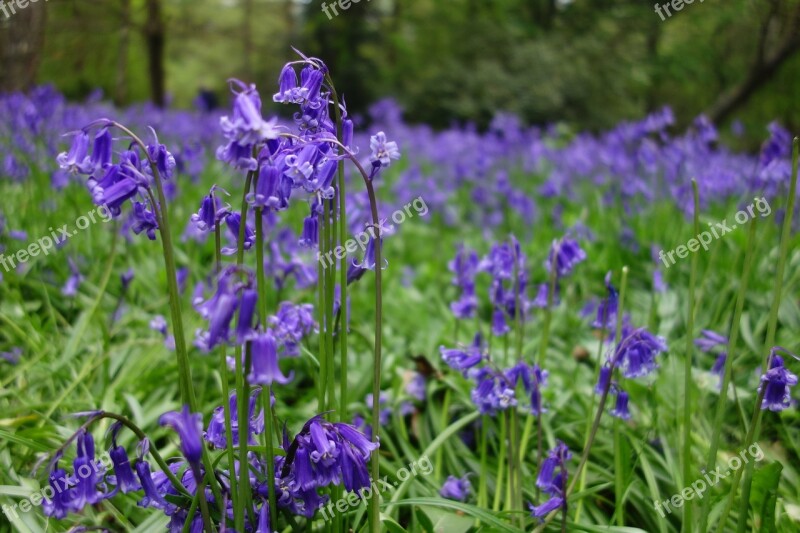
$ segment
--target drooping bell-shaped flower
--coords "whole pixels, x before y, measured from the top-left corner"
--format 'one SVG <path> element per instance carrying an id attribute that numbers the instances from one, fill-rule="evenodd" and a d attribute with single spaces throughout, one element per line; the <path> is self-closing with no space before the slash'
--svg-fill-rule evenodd
<path id="1" fill-rule="evenodd" d="M 627 420 L 631 418 L 628 406 L 628 402 L 629 398 L 628 393 L 620 389 L 617 392 L 615 407 L 610 411 L 610 414 L 615 417 L 625 420 Z"/>
<path id="2" fill-rule="evenodd" d="M 56 159 L 61 169 L 73 174 L 89 174 L 94 170 L 93 166 L 87 156 L 90 142 L 88 132 L 81 130 L 75 134 L 72 144 L 69 151 L 60 153 Z"/>
<path id="3" fill-rule="evenodd" d="M 566 237 L 560 240 L 554 240 L 547 260 L 545 264 L 548 274 L 555 268 L 556 275 L 560 278 L 567 276 L 571 273 L 575 266 L 586 259 L 586 254 L 575 240 Z"/>
<path id="4" fill-rule="evenodd" d="M 281 384 L 285 384 L 290 382 L 292 378 L 292 373 L 288 377 L 284 376 L 279 367 L 278 362 L 278 349 L 277 342 L 271 330 L 254 335 L 251 341 L 251 345 L 252 355 L 251 354 L 252 366 L 247 378 L 251 384 L 270 385 L 274 382 Z"/>
<path id="5" fill-rule="evenodd" d="M 471 485 L 468 479 L 468 475 L 465 475 L 461 478 L 450 475 L 443 484 L 439 492 L 439 495 L 444 498 L 464 502 L 466 501 L 471 491 Z"/>
<path id="6" fill-rule="evenodd" d="M 761 393 L 761 387 L 765 387 L 761 409 L 768 409 L 772 411 L 782 411 L 791 405 L 791 396 L 790 392 L 791 388 L 797 384 L 798 380 L 797 376 L 785 368 L 783 358 L 774 354 L 775 349 L 773 349 L 773 354 L 771 359 L 770 368 L 761 378 L 761 384 L 758 389 Z"/>
<path id="7" fill-rule="evenodd" d="M 180 440 L 180 448 L 184 456 L 191 465 L 199 465 L 202 455 L 202 416 L 198 413 L 191 413 L 188 406 L 184 405 L 181 412 L 174 411 L 165 413 L 160 418 L 158 423 L 162 426 L 168 426 L 177 432 Z"/>

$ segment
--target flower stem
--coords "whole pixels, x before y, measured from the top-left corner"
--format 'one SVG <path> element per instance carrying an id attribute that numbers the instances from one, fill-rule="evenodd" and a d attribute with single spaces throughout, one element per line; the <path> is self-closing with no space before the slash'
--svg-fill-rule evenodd
<path id="1" fill-rule="evenodd" d="M 694 330 L 695 310 L 697 306 L 696 297 L 696 286 L 698 263 L 698 254 L 692 254 L 691 266 L 686 339 L 686 347 L 684 373 L 684 381 L 683 456 L 683 482 L 684 486 L 688 485 L 692 477 L 693 467 L 691 448 L 692 380 Z M 694 206 L 693 218 L 695 235 L 700 235 L 699 214 L 700 209 L 698 188 L 696 180 L 692 178 L 692 183 Z M 692 513 L 693 505 L 688 501 L 684 507 L 682 528 L 684 532 L 691 533 L 693 529 Z"/>
<path id="2" fill-rule="evenodd" d="M 275 474 L 274 470 L 273 431 L 273 420 L 271 404 L 271 387 L 265 386 L 261 392 L 265 415 L 265 433 L 266 441 L 265 448 L 270 518 L 270 524 L 277 524 L 277 509 L 274 485 Z M 259 306 L 259 313 L 262 326 L 266 331 L 267 325 L 267 290 L 264 269 L 264 237 L 262 208 L 255 208 L 255 221 L 257 286 Z M 248 420 L 243 427 L 240 422 L 240 428 L 249 426 Z"/>

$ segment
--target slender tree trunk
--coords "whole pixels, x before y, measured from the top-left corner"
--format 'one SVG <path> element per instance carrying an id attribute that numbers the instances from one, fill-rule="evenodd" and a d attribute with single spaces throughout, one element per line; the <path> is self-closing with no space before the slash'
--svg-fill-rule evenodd
<path id="1" fill-rule="evenodd" d="M 5 4 L 5 13 L 0 10 L 0 92 L 26 90 L 35 84 L 37 73 L 43 50 L 47 11 L 45 1 L 29 5 L 24 9 L 16 8 L 14 13 L 11 5 Z"/>
<path id="2" fill-rule="evenodd" d="M 244 67 L 245 77 L 249 82 L 253 82 L 253 65 L 252 61 L 253 51 L 252 25 L 253 11 L 253 0 L 243 0 L 243 15 L 242 26 L 244 61 Z"/>
<path id="3" fill-rule="evenodd" d="M 165 103 L 165 73 L 164 60 L 166 39 L 161 0 L 146 0 L 147 20 L 144 30 L 148 56 L 148 66 L 150 82 L 151 96 L 153 103 L 162 108 Z"/>
<path id="4" fill-rule="evenodd" d="M 117 105 L 123 105 L 127 100 L 127 80 L 128 52 L 130 41 L 131 7 L 130 0 L 121 0 L 121 22 L 120 37 L 117 61 L 114 100 Z"/>
<path id="5" fill-rule="evenodd" d="M 768 28 L 775 14 L 774 10 L 766 20 L 760 33 L 758 47 L 755 60 L 750 70 L 742 81 L 725 91 L 706 112 L 711 120 L 718 123 L 725 120 L 737 109 L 748 101 L 759 89 L 773 78 L 784 64 L 800 49 L 800 6 L 798 6 L 790 16 L 783 37 L 772 50 L 767 50 Z"/>

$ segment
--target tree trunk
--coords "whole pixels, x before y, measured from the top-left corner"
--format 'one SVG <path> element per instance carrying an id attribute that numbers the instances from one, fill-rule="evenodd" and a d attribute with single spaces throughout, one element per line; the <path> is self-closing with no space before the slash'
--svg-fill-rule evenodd
<path id="1" fill-rule="evenodd" d="M 130 0 L 121 0 L 121 24 L 115 83 L 114 100 L 117 105 L 123 105 L 127 100 L 127 87 L 128 83 L 127 79 L 128 53 L 130 38 L 131 10 Z"/>
<path id="2" fill-rule="evenodd" d="M 146 4 L 147 12 L 147 21 L 144 30 L 148 56 L 148 66 L 150 82 L 151 98 L 155 105 L 163 107 L 165 103 L 165 70 L 164 66 L 165 44 L 166 38 L 160 0 L 147 0 Z"/>
<path id="3" fill-rule="evenodd" d="M 776 45 L 772 51 L 766 51 L 767 27 L 770 23 L 774 13 L 769 16 L 760 35 L 756 58 L 749 72 L 742 81 L 722 94 L 712 106 L 706 111 L 706 115 L 715 123 L 722 122 L 741 106 L 764 85 L 773 78 L 783 64 L 800 49 L 800 5 L 790 17 L 783 39 Z"/>
<path id="4" fill-rule="evenodd" d="M 35 84 L 43 47 L 46 21 L 46 5 L 43 1 L 39 3 L 30 4 L 24 9 L 16 8 L 14 13 L 11 5 L 5 4 L 6 14 L 0 11 L 0 61 L 2 65 L 0 69 L 0 92 L 26 90 Z"/>

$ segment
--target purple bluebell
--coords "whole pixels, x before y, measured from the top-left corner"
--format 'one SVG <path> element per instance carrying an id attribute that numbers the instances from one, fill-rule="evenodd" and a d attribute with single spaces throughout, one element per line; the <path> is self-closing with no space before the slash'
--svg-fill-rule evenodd
<path id="1" fill-rule="evenodd" d="M 282 210 L 288 207 L 292 189 L 292 181 L 282 173 L 280 169 L 269 163 L 261 165 L 259 172 L 259 176 L 255 188 L 255 192 L 247 194 L 247 202 L 256 207 L 260 207 L 275 210 Z"/>
<path id="2" fill-rule="evenodd" d="M 459 479 L 451 474 L 443 484 L 439 492 L 439 495 L 444 498 L 464 502 L 466 501 L 471 491 L 471 485 L 468 479 L 468 474 Z"/>
<path id="3" fill-rule="evenodd" d="M 694 343 L 698 348 L 704 352 L 710 352 L 718 347 L 726 347 L 728 343 L 728 339 L 724 336 L 711 330 L 702 330 L 700 339 L 695 339 Z"/>
<path id="4" fill-rule="evenodd" d="M 93 168 L 88 156 L 89 145 L 90 141 L 88 132 L 82 130 L 75 133 L 69 152 L 62 152 L 56 158 L 60 168 L 74 174 L 78 173 L 83 174 L 87 174 L 91 172 Z"/>
<path id="5" fill-rule="evenodd" d="M 594 328 L 602 329 L 606 331 L 613 331 L 617 320 L 618 300 L 618 295 L 617 291 L 611 282 L 611 272 L 608 272 L 605 278 L 605 285 L 607 290 L 607 294 L 606 298 L 602 300 L 598 306 L 595 319 L 591 325 Z"/>
<path id="6" fill-rule="evenodd" d="M 413 398 L 421 402 L 425 401 L 426 395 L 426 381 L 425 376 L 415 371 L 405 386 L 405 392 Z"/>
<path id="7" fill-rule="evenodd" d="M 623 327 L 622 340 L 618 342 L 614 352 L 614 365 L 620 368 L 623 376 L 627 378 L 634 378 L 646 376 L 658 368 L 655 358 L 659 353 L 666 352 L 668 348 L 664 338 L 650 333 L 643 328 L 635 329 L 627 325 Z"/>
<path id="8" fill-rule="evenodd" d="M 303 103 L 307 90 L 298 86 L 297 74 L 292 64 L 287 64 L 282 68 L 279 78 L 279 92 L 273 96 L 273 101 L 278 103 L 289 104 L 299 104 Z"/>
<path id="9" fill-rule="evenodd" d="M 371 155 L 370 160 L 374 166 L 386 167 L 390 166 L 392 159 L 398 159 L 402 156 L 399 151 L 397 143 L 393 141 L 388 141 L 385 133 L 382 131 L 371 137 L 370 142 Z"/>
<path id="10" fill-rule="evenodd" d="M 484 357 L 480 345 L 474 345 L 462 348 L 450 349 L 440 345 L 440 354 L 445 363 L 452 368 L 459 371 L 464 372 L 480 363 Z"/>
<path id="11" fill-rule="evenodd" d="M 63 295 L 71 297 L 76 295 L 78 289 L 84 278 L 79 269 L 76 263 L 72 258 L 68 258 L 68 264 L 71 273 L 61 290 Z"/>
<path id="12" fill-rule="evenodd" d="M 132 231 L 138 235 L 144 231 L 150 240 L 156 240 L 156 230 L 159 229 L 158 223 L 155 214 L 147 208 L 146 204 L 142 202 L 133 202 L 133 222 Z"/>
<path id="13" fill-rule="evenodd" d="M 157 488 L 154 482 L 150 467 L 148 462 L 140 459 L 135 463 L 135 469 L 144 493 L 143 498 L 137 503 L 141 507 L 152 507 L 163 511 L 167 514 L 171 514 L 176 507 L 167 501 Z"/>
<path id="14" fill-rule="evenodd" d="M 495 308 L 492 315 L 492 334 L 495 336 L 502 336 L 506 334 L 511 331 L 510 327 L 507 323 L 504 311 L 500 308 Z"/>
<path id="15" fill-rule="evenodd" d="M 256 334 L 251 338 L 252 362 L 252 366 L 247 378 L 251 384 L 270 385 L 274 382 L 281 384 L 289 383 L 292 379 L 293 373 L 287 377 L 283 375 L 278 364 L 278 347 L 277 342 L 271 330 L 265 332 Z"/>
<path id="16" fill-rule="evenodd" d="M 181 451 L 191 465 L 199 465 L 202 455 L 202 441 L 201 437 L 202 429 L 202 416 L 198 413 L 190 413 L 188 406 L 184 405 L 181 412 L 174 411 L 163 414 L 159 420 L 159 424 L 163 426 L 168 426 L 175 430 L 179 435 Z"/>
<path id="17" fill-rule="evenodd" d="M 8 351 L 0 352 L 0 360 L 4 360 L 9 363 L 13 365 L 18 363 L 22 354 L 22 349 L 18 347 L 15 347 Z"/>
<path id="18" fill-rule="evenodd" d="M 487 367 L 483 367 L 477 371 L 474 377 L 476 384 L 471 393 L 471 400 L 478 408 L 481 414 L 493 415 L 500 411 L 515 407 L 518 403 L 513 386 L 502 373 L 498 373 Z"/>
<path id="19" fill-rule="evenodd" d="M 317 246 L 319 234 L 318 227 L 318 216 L 312 213 L 304 219 L 302 234 L 298 242 L 303 247 L 313 248 Z"/>
<path id="20" fill-rule="evenodd" d="M 627 420 L 631 418 L 628 405 L 629 398 L 628 393 L 620 389 L 617 390 L 616 401 L 614 408 L 609 412 L 613 416 L 625 420 Z"/>
<path id="21" fill-rule="evenodd" d="M 599 395 L 604 394 L 606 390 L 610 389 L 610 382 L 611 378 L 612 370 L 609 366 L 604 366 L 600 370 L 598 377 L 598 381 L 594 388 L 594 392 Z"/>
<path id="22" fill-rule="evenodd" d="M 224 218 L 229 230 L 235 246 L 229 247 L 223 247 L 221 251 L 222 255 L 233 255 L 237 253 L 239 236 L 241 225 L 241 214 L 238 212 L 231 212 Z M 255 234 L 254 230 L 249 223 L 245 223 L 244 229 L 245 229 L 243 244 L 244 250 L 250 250 L 255 243 Z"/>
<path id="23" fill-rule="evenodd" d="M 568 474 L 566 464 L 572 456 L 569 450 L 563 442 L 558 441 L 557 445 L 548 453 L 548 457 L 543 461 L 536 482 L 536 486 L 551 497 L 538 506 L 529 505 L 533 516 L 540 519 L 555 510 L 565 508 L 566 504 L 565 498 Z"/>
<path id="24" fill-rule="evenodd" d="M 77 439 L 77 455 L 73 462 L 73 469 L 74 475 L 77 479 L 77 484 L 72 494 L 73 498 L 69 505 L 71 511 L 77 512 L 87 505 L 93 505 L 103 500 L 108 495 L 98 488 L 98 484 L 102 481 L 103 473 L 95 459 L 95 447 L 92 435 L 84 430 L 80 430 Z"/>
<path id="25" fill-rule="evenodd" d="M 578 243 L 568 237 L 565 237 L 560 240 L 554 240 L 547 260 L 545 264 L 548 274 L 554 267 L 557 276 L 561 278 L 569 275 L 577 264 L 585 260 L 587 256 Z"/>
<path id="26" fill-rule="evenodd" d="M 115 486 L 115 491 L 126 493 L 137 491 L 141 489 L 141 485 L 139 481 L 135 476 L 125 449 L 121 446 L 114 446 L 108 451 L 113 465 L 114 475 L 107 478 L 110 483 Z"/>
<path id="27" fill-rule="evenodd" d="M 276 118 L 266 122 L 261 115 L 261 99 L 254 85 L 248 86 L 238 80 L 231 80 L 232 90 L 234 85 L 239 87 L 239 92 L 234 91 L 233 116 L 223 116 L 220 120 L 220 126 L 224 135 L 230 142 L 234 142 L 240 146 L 252 146 L 259 142 L 278 137 L 279 131 L 276 125 Z"/>
<path id="28" fill-rule="evenodd" d="M 227 445 L 224 410 L 223 405 L 214 409 L 207 429 L 204 433 L 204 439 L 217 449 L 224 449 Z M 264 411 L 257 409 L 257 401 L 263 389 L 259 388 L 252 393 L 248 405 L 247 440 L 249 445 L 256 445 L 255 435 L 261 434 L 264 430 Z M 239 424 L 237 395 L 234 391 L 228 399 L 231 416 L 233 446 L 239 446 L 239 437 L 243 424 Z"/>
<path id="29" fill-rule="evenodd" d="M 771 359 L 770 368 L 761 378 L 761 383 L 758 390 L 761 392 L 761 387 L 765 387 L 761 407 L 762 410 L 768 409 L 772 411 L 782 411 L 791 405 L 791 388 L 797 384 L 798 380 L 797 376 L 785 368 L 783 358 L 775 354 L 775 349 L 773 349 L 773 354 Z"/>

